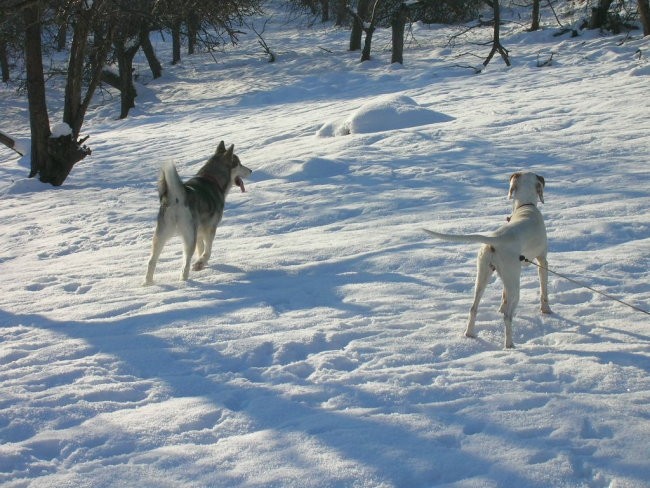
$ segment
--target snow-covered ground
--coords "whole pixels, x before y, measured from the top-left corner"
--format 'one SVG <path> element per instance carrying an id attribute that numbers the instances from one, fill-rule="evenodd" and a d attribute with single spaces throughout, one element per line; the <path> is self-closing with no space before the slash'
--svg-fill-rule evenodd
<path id="1" fill-rule="evenodd" d="M 489 286 L 479 311 L 477 340 L 462 337 L 473 288 L 476 246 L 433 241 L 419 230 L 424 226 L 451 232 L 487 232 L 501 225 L 510 211 L 506 195 L 509 174 L 522 168 L 544 175 L 550 267 L 641 308 L 650 309 L 650 105 L 650 39 L 585 32 L 579 38 L 553 37 L 553 28 L 532 34 L 510 25 L 502 37 L 514 60 L 510 70 L 496 58 L 481 75 L 474 75 L 456 55 L 470 51 L 485 56 L 488 48 L 461 43 L 446 47 L 449 29 L 417 25 L 403 66 L 390 66 L 389 31 L 377 30 L 373 61 L 359 64 L 359 53 L 346 52 L 348 32 L 329 26 L 299 27 L 276 15 L 264 34 L 279 60 L 267 64 L 254 36 L 242 36 L 242 45 L 216 57 L 197 55 L 166 69 L 163 78 L 138 87 L 137 107 L 127 120 L 117 121 L 119 99 L 100 92 L 84 127 L 94 154 L 76 166 L 63 187 L 55 189 L 26 178 L 28 161 L 0 145 L 0 484 L 9 487 L 530 487 L 650 487 L 650 317 L 553 275 L 549 277 L 552 316 L 539 314 L 537 272 L 528 266 L 522 274 L 522 297 L 514 325 L 515 350 L 504 351 L 499 283 Z M 175 161 L 183 177 L 190 177 L 222 139 L 234 145 L 243 163 L 254 170 L 245 193 L 231 192 L 210 266 L 180 283 L 181 245 L 177 238 L 166 247 L 152 286 L 142 286 L 157 209 L 156 178 L 162 162 Z M 24 99 L 8 86 L 0 88 L 1 129 L 27 141 L 29 127 Z M 51 120 L 60 120 L 53 88 Z M 536 66 L 554 52 L 551 67 Z M 138 71 L 148 81 L 143 56 Z"/>

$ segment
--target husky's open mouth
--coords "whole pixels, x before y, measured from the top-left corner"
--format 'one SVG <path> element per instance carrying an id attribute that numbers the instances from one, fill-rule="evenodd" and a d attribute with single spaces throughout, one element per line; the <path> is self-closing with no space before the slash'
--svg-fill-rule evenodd
<path id="1" fill-rule="evenodd" d="M 243 179 L 241 177 L 237 176 L 235 179 L 235 184 L 240 187 L 241 192 L 246 192 Z"/>

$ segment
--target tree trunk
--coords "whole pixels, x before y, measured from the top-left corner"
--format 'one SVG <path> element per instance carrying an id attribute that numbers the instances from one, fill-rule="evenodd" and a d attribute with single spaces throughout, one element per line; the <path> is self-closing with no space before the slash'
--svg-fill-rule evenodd
<path id="1" fill-rule="evenodd" d="M 58 30 L 56 38 L 56 51 L 60 52 L 64 51 L 66 46 L 68 26 L 66 22 L 62 22 Z"/>
<path id="2" fill-rule="evenodd" d="M 84 73 L 84 65 L 90 29 L 88 19 L 84 16 L 82 12 L 76 12 L 79 18 L 75 25 L 70 51 L 66 84 L 65 91 L 65 97 L 63 121 L 67 123 L 72 129 L 76 137 L 79 133 L 83 119 L 81 111 L 82 100 L 82 88 Z"/>
<path id="3" fill-rule="evenodd" d="M 115 25 L 106 32 L 98 32 L 96 29 L 93 33 L 94 44 L 87 63 L 88 80 L 86 89 L 86 93 L 79 108 L 79 112 L 75 120 L 75 125 L 71 125 L 76 138 L 78 136 L 87 110 L 96 89 L 100 84 L 102 70 L 105 65 L 108 53 L 111 48 Z M 93 5 L 100 4 L 99 0 L 94 0 Z"/>
<path id="4" fill-rule="evenodd" d="M 42 178 L 47 176 L 50 163 L 47 147 L 47 142 L 50 135 L 50 128 L 45 95 L 45 82 L 43 72 L 41 40 L 41 26 L 40 22 L 41 10 L 37 2 L 31 6 L 25 7 L 23 11 L 23 19 L 25 26 L 25 56 L 26 80 L 30 119 L 31 139 L 31 165 L 29 177 L 33 177 L 40 173 Z"/>
<path id="5" fill-rule="evenodd" d="M 8 57 L 6 47 L 6 43 L 4 40 L 0 40 L 0 70 L 2 82 L 7 83 L 10 79 L 10 73 Z"/>
<path id="6" fill-rule="evenodd" d="M 25 60 L 31 135 L 31 167 L 29 177 L 39 176 L 40 181 L 59 187 L 66 179 L 75 163 L 90 154 L 90 150 L 79 143 L 73 133 L 55 138 L 51 137 L 45 94 L 45 84 L 43 71 L 40 17 L 41 13 L 39 3 L 31 5 L 23 9 L 23 20 L 25 24 Z"/>
<path id="7" fill-rule="evenodd" d="M 188 55 L 195 55 L 198 36 L 198 34 L 200 27 L 200 22 L 197 15 L 194 13 L 190 13 L 187 17 L 186 21 L 188 32 Z"/>
<path id="8" fill-rule="evenodd" d="M 181 61 L 181 23 L 179 20 L 175 20 L 171 28 L 172 40 L 172 64 L 175 65 Z"/>
<path id="9" fill-rule="evenodd" d="M 42 170 L 40 180 L 51 184 L 54 186 L 60 186 L 66 180 L 74 165 L 92 153 L 89 149 L 81 144 L 88 138 L 85 138 L 79 142 L 72 134 L 60 136 L 56 138 L 52 137 L 48 138 L 48 151 L 52 165 L 46 178 Z"/>
<path id="10" fill-rule="evenodd" d="M 361 61 L 367 61 L 371 59 L 370 52 L 371 54 L 371 48 L 372 38 L 376 27 L 372 24 L 364 28 L 365 34 L 364 46 L 362 52 Z"/>
<path id="11" fill-rule="evenodd" d="M 330 8 L 329 0 L 320 0 L 321 8 L 321 21 L 324 22 L 329 22 Z"/>
<path id="12" fill-rule="evenodd" d="M 336 0 L 335 12 L 336 16 L 335 21 L 335 26 L 342 26 L 345 21 L 347 12 L 346 7 L 346 0 Z"/>
<path id="13" fill-rule="evenodd" d="M 589 21 L 588 28 L 591 29 L 603 28 L 607 25 L 608 17 L 608 12 L 613 0 L 599 0 L 598 6 L 592 8 L 592 12 L 591 17 Z"/>
<path id="14" fill-rule="evenodd" d="M 650 35 L 650 4 L 649 0 L 638 0 L 638 8 L 641 20 L 643 27 L 644 36 Z"/>
<path id="15" fill-rule="evenodd" d="M 540 0 L 533 0 L 532 11 L 532 20 L 531 24 L 530 31 L 536 31 L 540 29 Z"/>
<path id="16" fill-rule="evenodd" d="M 503 46 L 500 41 L 500 5 L 498 0 L 493 0 L 492 3 L 493 6 L 494 20 L 493 43 L 491 51 L 483 64 L 484 67 L 488 65 L 495 53 L 499 52 L 507 66 L 511 66 L 508 51 Z"/>
<path id="17" fill-rule="evenodd" d="M 393 17 L 391 22 L 392 36 L 392 50 L 391 63 L 398 63 L 403 64 L 404 31 L 409 11 L 408 6 L 404 3 L 402 3 Z"/>
<path id="18" fill-rule="evenodd" d="M 140 43 L 149 65 L 154 79 L 160 78 L 162 75 L 162 68 L 161 64 L 157 58 L 149 36 L 150 31 L 149 27 L 146 23 L 142 25 L 140 32 Z"/>
<path id="19" fill-rule="evenodd" d="M 104 32 L 92 31 L 92 21 L 98 15 L 104 4 L 104 0 L 95 0 L 89 10 L 82 6 L 74 13 L 76 20 L 74 24 L 69 58 L 66 83 L 63 121 L 69 125 L 72 130 L 74 139 L 78 138 L 87 110 L 93 95 L 100 81 L 101 73 L 108 52 L 111 46 L 112 30 Z M 83 96 L 83 88 L 86 83 L 86 92 Z M 92 36 L 92 45 L 88 42 Z"/>
<path id="20" fill-rule="evenodd" d="M 116 58 L 117 56 L 120 84 L 121 104 L 120 119 L 126 118 L 131 108 L 135 108 L 135 100 L 137 93 L 133 83 L 133 60 L 139 48 L 139 42 L 131 46 L 127 47 L 125 41 L 121 39 L 114 41 Z"/>
<path id="21" fill-rule="evenodd" d="M 356 51 L 361 49 L 361 40 L 364 28 L 363 23 L 365 18 L 367 17 L 369 5 L 369 0 L 359 0 L 356 12 L 351 11 L 353 18 L 353 23 L 351 32 L 349 50 L 352 51 Z"/>

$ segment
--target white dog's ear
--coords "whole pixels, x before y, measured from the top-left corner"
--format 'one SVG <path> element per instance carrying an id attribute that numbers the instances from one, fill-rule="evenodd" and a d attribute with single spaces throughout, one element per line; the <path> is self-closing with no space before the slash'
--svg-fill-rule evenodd
<path id="1" fill-rule="evenodd" d="M 510 185 L 508 195 L 508 199 L 512 199 L 513 195 L 517 188 L 517 183 L 518 179 L 521 175 L 521 173 L 513 173 L 510 177 Z"/>
<path id="2" fill-rule="evenodd" d="M 537 178 L 536 189 L 539 199 L 541 203 L 545 203 L 544 202 L 543 190 L 545 185 L 545 181 L 543 177 L 536 174 Z"/>

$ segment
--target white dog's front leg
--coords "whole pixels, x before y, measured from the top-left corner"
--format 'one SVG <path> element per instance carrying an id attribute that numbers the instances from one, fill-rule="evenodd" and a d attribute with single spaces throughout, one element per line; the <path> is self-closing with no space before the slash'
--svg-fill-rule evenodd
<path id="1" fill-rule="evenodd" d="M 509 349 L 514 348 L 514 343 L 512 337 L 512 315 L 504 315 L 505 333 L 505 339 L 504 348 Z"/>
<path id="2" fill-rule="evenodd" d="M 514 344 L 512 334 L 512 321 L 514 316 L 515 310 L 519 300 L 519 291 L 517 290 L 511 293 L 508 293 L 509 299 L 504 316 L 505 334 L 505 338 L 504 347 L 507 349 L 513 348 Z"/>

